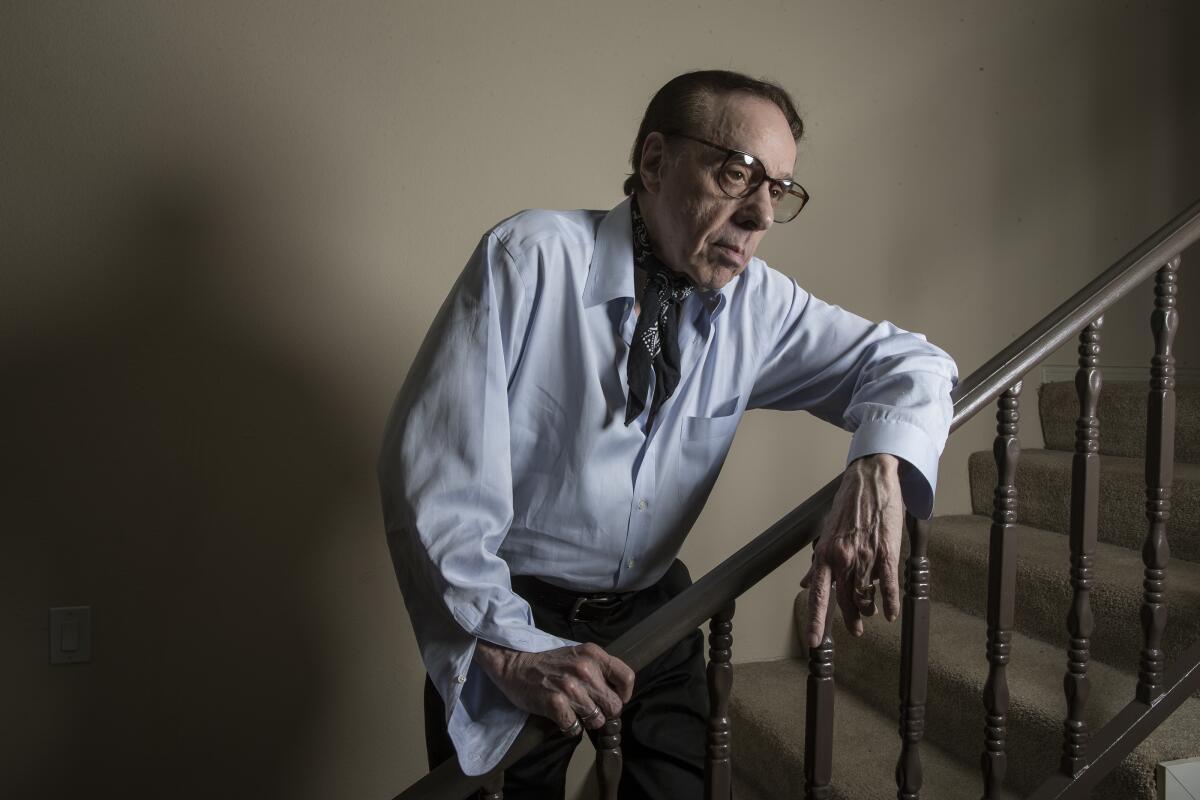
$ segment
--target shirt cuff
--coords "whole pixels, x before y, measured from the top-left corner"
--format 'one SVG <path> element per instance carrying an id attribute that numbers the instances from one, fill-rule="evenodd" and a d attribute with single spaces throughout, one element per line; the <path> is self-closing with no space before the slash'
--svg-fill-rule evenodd
<path id="1" fill-rule="evenodd" d="M 448 720 L 448 731 L 455 746 L 460 766 L 464 774 L 472 776 L 485 774 L 496 766 L 512 745 L 526 721 L 528 714 L 514 706 L 492 682 L 477 663 L 470 663 Z"/>
<path id="2" fill-rule="evenodd" d="M 560 638 L 547 633 L 531 625 L 499 625 L 489 621 L 484 621 L 473 630 L 474 636 L 496 645 L 523 652 L 537 653 L 578 644 L 577 642 Z"/>
<path id="3" fill-rule="evenodd" d="M 861 457 L 881 453 L 891 454 L 902 460 L 899 473 L 901 489 L 906 509 L 916 518 L 927 519 L 932 515 L 941 447 L 921 427 L 900 419 L 877 419 L 864 422 L 854 432 L 846 465 Z"/>
<path id="4" fill-rule="evenodd" d="M 475 649 L 479 638 L 504 647 L 527 652 L 541 652 L 578 643 L 555 637 L 530 626 L 514 629 L 494 626 L 486 623 L 477 628 L 475 635 L 464 639 L 464 646 L 455 653 L 446 669 L 434 679 L 441 682 L 442 695 L 448 709 L 447 729 L 455 748 L 461 768 L 466 775 L 480 775 L 492 770 L 512 745 L 527 719 L 527 713 L 515 707 L 474 660 Z"/>

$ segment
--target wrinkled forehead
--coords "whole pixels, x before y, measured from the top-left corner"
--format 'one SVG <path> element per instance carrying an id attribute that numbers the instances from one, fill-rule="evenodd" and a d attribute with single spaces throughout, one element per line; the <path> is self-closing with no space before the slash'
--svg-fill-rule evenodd
<path id="1" fill-rule="evenodd" d="M 768 174 L 774 177 L 788 177 L 792 175 L 796 157 L 796 146 L 785 114 L 770 100 L 743 92 L 737 92 L 708 97 L 703 111 L 705 132 L 700 134 L 721 145 L 750 154 L 762 161 Z"/>

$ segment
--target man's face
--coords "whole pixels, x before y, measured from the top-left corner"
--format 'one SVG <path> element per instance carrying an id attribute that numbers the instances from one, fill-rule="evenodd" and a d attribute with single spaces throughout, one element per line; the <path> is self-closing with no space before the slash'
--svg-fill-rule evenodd
<path id="1" fill-rule="evenodd" d="M 774 218 L 766 180 L 749 196 L 739 199 L 728 197 L 718 184 L 718 172 L 726 154 L 709 146 L 674 136 L 650 144 L 650 150 L 643 149 L 643 180 L 646 186 L 646 213 L 659 257 L 671 268 L 686 274 L 702 289 L 718 290 L 742 272 Z M 797 152 L 786 118 L 779 108 L 767 100 L 740 92 L 714 98 L 706 130 L 682 132 L 758 157 L 772 178 L 790 177 Z M 660 158 L 645 158 L 657 147 Z"/>

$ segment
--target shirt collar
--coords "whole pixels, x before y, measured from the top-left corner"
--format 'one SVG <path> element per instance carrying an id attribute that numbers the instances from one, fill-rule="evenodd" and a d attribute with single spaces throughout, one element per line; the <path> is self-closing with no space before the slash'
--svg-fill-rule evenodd
<path id="1" fill-rule="evenodd" d="M 619 298 L 633 298 L 635 289 L 634 276 L 631 215 L 630 208 L 631 199 L 628 197 L 607 214 L 600 224 L 587 279 L 582 296 L 585 307 L 590 307 Z"/>
<path id="2" fill-rule="evenodd" d="M 635 290 L 633 256 L 631 198 L 627 197 L 610 211 L 600 223 L 588 275 L 583 292 L 582 299 L 585 307 L 590 307 L 621 298 L 634 299 Z M 697 295 L 712 318 L 720 314 L 727 305 L 741 277 L 739 274 L 718 292 L 698 292 Z"/>

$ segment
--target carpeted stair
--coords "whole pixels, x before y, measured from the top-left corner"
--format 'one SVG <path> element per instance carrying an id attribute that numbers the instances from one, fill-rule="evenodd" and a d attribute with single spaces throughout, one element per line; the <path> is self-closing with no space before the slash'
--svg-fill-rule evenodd
<path id="1" fill-rule="evenodd" d="M 804 773 L 803 769 L 806 663 L 798 658 L 736 665 L 735 700 L 731 707 L 731 724 L 734 734 L 735 797 L 739 800 L 772 800 L 804 797 Z M 895 712 L 882 711 L 875 701 L 840 689 L 835 702 L 836 723 L 834 730 L 835 770 L 834 800 L 894 800 L 896 795 L 894 774 L 897 752 Z M 977 794 L 978 773 L 967 763 L 932 743 L 922 745 L 923 798 L 965 798 Z"/>
<path id="2" fill-rule="evenodd" d="M 1063 534 L 1069 532 L 1069 498 L 1073 453 L 1052 450 L 1030 449 L 1021 451 L 1018 461 L 1016 483 L 1020 520 L 1030 526 Z M 1144 460 L 1102 454 L 1101 468 L 1098 536 L 1100 541 L 1139 550 L 1146 534 Z M 1200 465 L 1176 462 L 1171 501 L 1170 540 L 1172 557 L 1200 562 L 1200 483 Z M 996 482 L 995 463 L 991 452 L 975 452 L 969 458 L 972 513 L 990 516 Z"/>
<path id="3" fill-rule="evenodd" d="M 1017 600 L 1009 675 L 1008 790 L 1024 795 L 1056 768 L 1062 747 L 1063 675 L 1066 665 L 1065 621 L 1072 594 L 1069 582 L 1068 503 L 1077 402 L 1072 383 L 1043 385 L 1038 403 L 1048 450 L 1024 450 L 1018 463 Z M 978 763 L 983 743 L 982 687 L 986 676 L 986 569 L 995 468 L 990 451 L 971 455 L 969 469 L 974 514 L 935 517 L 929 546 L 932 580 L 931 627 L 926 735 L 921 747 L 924 776 L 923 798 L 976 798 L 982 789 Z M 1102 466 L 1100 524 L 1091 600 L 1095 621 L 1091 645 L 1089 721 L 1094 732 L 1133 696 L 1141 637 L 1142 564 L 1140 550 L 1147 526 L 1144 509 L 1145 384 L 1106 384 L 1100 405 Z M 837 621 L 834 797 L 849 799 L 895 797 L 894 771 L 900 745 L 897 735 L 900 626 L 879 620 L 871 620 L 862 639 L 850 637 Z M 735 796 L 744 800 L 803 795 L 804 659 L 736 665 L 733 703 Z M 1175 485 L 1169 534 L 1172 558 L 1167 572 L 1169 616 L 1164 645 L 1169 661 L 1200 635 L 1200 463 L 1200 445 L 1200 390 L 1178 386 Z M 1155 800 L 1154 771 L 1160 761 L 1200 756 L 1200 698 L 1191 698 L 1097 787 L 1092 797 L 1117 800 Z M 796 605 L 798 624 L 803 624 L 805 596 Z"/>

